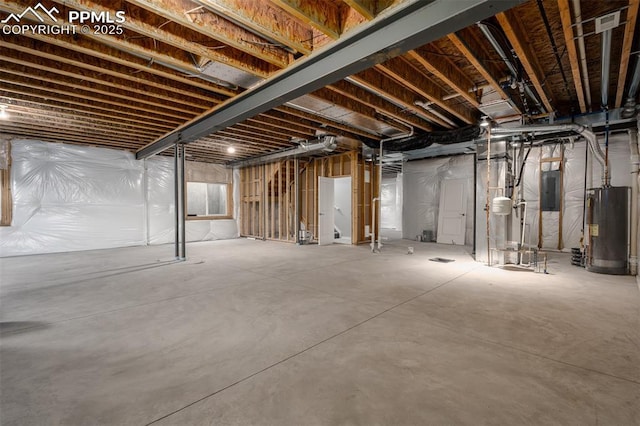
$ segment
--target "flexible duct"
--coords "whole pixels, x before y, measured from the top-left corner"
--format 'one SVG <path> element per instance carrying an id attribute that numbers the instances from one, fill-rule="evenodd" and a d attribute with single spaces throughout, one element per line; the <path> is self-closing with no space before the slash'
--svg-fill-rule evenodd
<path id="1" fill-rule="evenodd" d="M 596 135 L 584 126 L 576 124 L 563 124 L 561 125 L 532 125 L 509 128 L 495 128 L 491 130 L 493 134 L 513 134 L 539 132 L 568 132 L 572 131 L 581 135 L 586 139 L 595 157 L 602 167 L 602 176 L 603 186 L 609 186 L 610 182 L 609 170 L 609 166 L 604 154 L 598 143 Z"/>
<path id="2" fill-rule="evenodd" d="M 271 162 L 278 159 L 304 154 L 308 154 L 319 151 L 332 152 L 336 147 L 336 137 L 332 135 L 323 136 L 323 141 L 311 144 L 302 144 L 297 147 L 273 153 L 236 162 L 230 163 L 229 166 L 236 167 L 244 167 L 259 164 L 263 164 Z"/>
<path id="3" fill-rule="evenodd" d="M 480 134 L 481 128 L 475 124 L 458 129 L 443 131 L 436 131 L 409 137 L 409 136 L 399 139 L 386 141 L 384 145 L 385 150 L 392 152 L 398 152 L 409 151 L 428 147 L 435 143 L 445 145 L 471 141 L 477 138 Z M 362 142 L 371 149 L 379 149 L 379 141 L 373 140 L 363 140 Z"/>

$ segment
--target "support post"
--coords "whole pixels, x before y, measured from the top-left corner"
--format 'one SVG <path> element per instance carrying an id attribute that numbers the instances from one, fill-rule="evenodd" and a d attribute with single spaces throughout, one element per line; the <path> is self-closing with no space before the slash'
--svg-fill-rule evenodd
<path id="1" fill-rule="evenodd" d="M 180 254 L 180 240 L 179 242 L 180 235 L 179 231 L 180 229 L 179 200 L 180 196 L 179 195 L 180 191 L 179 184 L 179 147 L 177 142 L 174 146 L 174 198 L 175 220 L 175 258 L 179 260 Z"/>
<path id="2" fill-rule="evenodd" d="M 185 144 L 180 144 L 180 204 L 181 232 L 181 251 L 180 260 L 186 260 L 186 197 L 185 186 L 186 188 L 185 179 Z"/>

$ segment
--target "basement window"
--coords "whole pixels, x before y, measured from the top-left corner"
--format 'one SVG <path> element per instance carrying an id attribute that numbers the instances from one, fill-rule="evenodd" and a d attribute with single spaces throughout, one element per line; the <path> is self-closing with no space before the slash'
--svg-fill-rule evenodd
<path id="1" fill-rule="evenodd" d="M 229 211 L 231 203 L 229 188 L 229 184 L 219 183 L 191 182 L 187 182 L 187 214 L 189 219 L 222 219 L 231 218 L 231 212 Z"/>

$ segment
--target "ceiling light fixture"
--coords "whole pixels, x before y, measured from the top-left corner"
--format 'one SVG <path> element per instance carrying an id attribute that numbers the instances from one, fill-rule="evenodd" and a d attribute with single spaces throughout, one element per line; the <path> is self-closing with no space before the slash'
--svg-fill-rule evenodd
<path id="1" fill-rule="evenodd" d="M 231 154 L 235 153 L 236 151 L 235 147 L 231 146 L 230 145 L 227 149 L 227 152 Z"/>
<path id="2" fill-rule="evenodd" d="M 0 105 L 0 118 L 1 120 L 5 120 L 9 119 L 9 115 L 7 111 L 8 106 L 6 105 Z"/>
<path id="3" fill-rule="evenodd" d="M 480 124 L 481 127 L 489 127 L 490 123 L 488 116 L 483 116 L 481 121 Z"/>

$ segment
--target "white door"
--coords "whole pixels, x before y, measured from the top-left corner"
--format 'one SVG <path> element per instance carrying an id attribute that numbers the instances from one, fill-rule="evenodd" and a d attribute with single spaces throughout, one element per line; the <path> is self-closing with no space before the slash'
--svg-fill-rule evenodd
<path id="1" fill-rule="evenodd" d="M 467 179 L 452 179 L 448 180 L 443 180 L 441 186 L 439 210 L 438 228 L 437 243 L 465 245 L 465 238 L 466 212 L 467 204 L 466 187 L 467 183 Z"/>
<path id="2" fill-rule="evenodd" d="M 319 216 L 318 221 L 318 245 L 326 245 L 333 244 L 334 240 L 334 182 L 332 178 L 318 177 L 319 180 L 318 185 L 318 207 Z"/>

